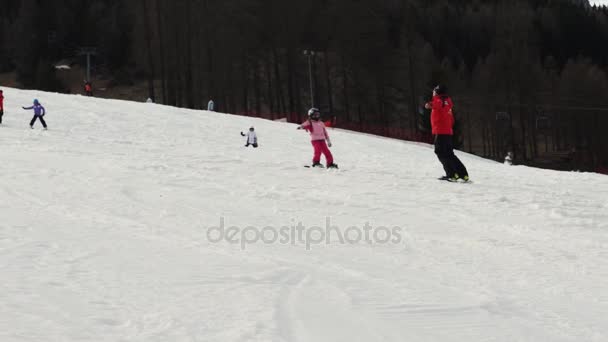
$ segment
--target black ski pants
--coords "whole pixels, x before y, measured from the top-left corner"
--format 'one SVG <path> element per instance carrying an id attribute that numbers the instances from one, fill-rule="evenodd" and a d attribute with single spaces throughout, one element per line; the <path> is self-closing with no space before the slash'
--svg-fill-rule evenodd
<path id="1" fill-rule="evenodd" d="M 43 120 L 43 116 L 34 115 L 34 116 L 30 122 L 30 126 L 33 126 L 37 118 L 38 119 L 39 119 L 45 129 L 47 126 L 47 125 L 44 119 Z"/>
<path id="2" fill-rule="evenodd" d="M 454 177 L 456 173 L 460 177 L 469 176 L 466 168 L 454 153 L 453 146 L 453 135 L 436 135 L 434 143 L 435 153 L 442 164 L 447 177 Z"/>

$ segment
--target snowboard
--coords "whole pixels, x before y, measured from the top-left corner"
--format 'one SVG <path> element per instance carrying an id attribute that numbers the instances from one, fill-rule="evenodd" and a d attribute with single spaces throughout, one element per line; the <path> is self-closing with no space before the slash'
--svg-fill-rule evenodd
<path id="1" fill-rule="evenodd" d="M 316 169 L 320 169 L 330 171 L 330 170 L 339 171 L 343 171 L 343 169 L 332 167 L 333 168 L 328 168 L 323 165 L 313 167 L 313 166 L 309 164 L 310 165 L 304 165 L 305 168 Z"/>
<path id="2" fill-rule="evenodd" d="M 451 180 L 447 178 L 441 177 L 439 177 L 438 180 L 447 182 L 451 183 L 455 183 L 468 184 L 473 183 L 470 179 L 467 181 L 465 181 L 461 179 L 459 179 L 455 181 Z"/>

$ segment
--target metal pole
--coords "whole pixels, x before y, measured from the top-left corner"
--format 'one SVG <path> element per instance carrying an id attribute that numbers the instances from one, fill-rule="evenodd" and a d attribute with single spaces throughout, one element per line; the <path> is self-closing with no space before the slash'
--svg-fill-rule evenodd
<path id="1" fill-rule="evenodd" d="M 313 55 L 314 57 L 314 51 L 308 50 L 304 50 L 304 52 L 303 52 L 307 57 L 308 58 L 309 74 L 310 95 L 311 101 L 311 107 L 315 107 L 314 100 L 314 92 L 312 70 L 312 64 L 311 59 Z"/>
<path id="2" fill-rule="evenodd" d="M 85 54 L 87 55 L 87 77 L 86 81 L 89 82 L 90 80 L 90 58 L 91 54 L 89 53 Z"/>
<path id="3" fill-rule="evenodd" d="M 91 76 L 91 56 L 97 55 L 97 51 L 96 48 L 92 47 L 80 47 L 78 53 L 79 56 L 86 55 L 87 66 L 86 67 L 86 82 L 90 82 Z"/>
<path id="4" fill-rule="evenodd" d="M 315 107 L 314 98 L 313 80 L 312 77 L 312 66 L 311 59 L 313 52 L 312 52 L 308 55 L 309 73 L 310 92 L 311 100 L 311 107 Z"/>

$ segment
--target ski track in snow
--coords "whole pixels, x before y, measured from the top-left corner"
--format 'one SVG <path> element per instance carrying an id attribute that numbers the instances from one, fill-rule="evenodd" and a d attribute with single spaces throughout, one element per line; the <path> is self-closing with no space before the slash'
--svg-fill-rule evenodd
<path id="1" fill-rule="evenodd" d="M 0 341 L 557 341 L 608 341 L 608 176 L 550 171 L 518 166 L 510 167 L 459 152 L 475 183 L 455 184 L 436 181 L 442 170 L 429 145 L 410 143 L 332 129 L 333 153 L 342 171 L 304 169 L 313 153 L 307 135 L 288 124 L 222 114 L 153 105 L 5 88 L 5 120 L 0 129 Z M 326 216 L 343 230 L 352 225 L 402 227 L 402 244 L 315 245 L 308 251 L 303 245 L 255 244 L 241 250 L 239 245 L 207 242 L 205 229 L 218 225 L 222 216 L 228 226 L 324 225 Z M 30 113 L 19 108 L 37 97 L 47 109 L 48 131 L 28 129 Z M 246 149 L 239 133 L 253 124 L 259 134 L 260 149 Z"/>

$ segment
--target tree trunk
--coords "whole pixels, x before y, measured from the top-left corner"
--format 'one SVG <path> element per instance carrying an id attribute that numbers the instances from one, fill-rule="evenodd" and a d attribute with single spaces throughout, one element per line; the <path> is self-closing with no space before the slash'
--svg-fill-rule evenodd
<path id="1" fill-rule="evenodd" d="M 468 110 L 467 109 L 466 114 L 467 133 L 468 151 L 469 153 L 473 153 L 472 140 L 472 128 L 470 116 L 470 110 Z"/>
<path id="2" fill-rule="evenodd" d="M 327 50 L 326 50 L 323 56 L 325 72 L 326 84 L 327 88 L 328 100 L 329 109 L 329 113 L 333 116 L 334 111 L 333 104 L 333 94 L 331 81 L 331 77 L 330 66 L 328 61 L 329 57 L 329 54 Z"/>
<path id="3" fill-rule="evenodd" d="M 293 49 L 289 46 L 287 53 L 287 74 L 288 94 L 289 110 L 290 114 L 292 113 L 296 113 L 296 102 L 295 98 L 294 87 L 295 81 L 293 76 L 295 72 L 294 61 L 294 54 Z"/>
<path id="4" fill-rule="evenodd" d="M 189 108 L 194 108 L 194 96 L 195 96 L 193 87 L 192 52 L 192 29 L 191 20 L 192 10 L 191 1 L 185 1 L 184 11 L 182 16 L 185 20 L 185 29 L 186 33 L 184 39 L 185 45 L 185 53 L 184 51 L 185 59 L 184 67 L 185 89 L 185 94 L 186 106 Z"/>
<path id="5" fill-rule="evenodd" d="M 148 69 L 146 74 L 147 78 L 148 88 L 148 95 L 151 100 L 155 103 L 155 99 L 154 78 L 155 72 L 154 61 L 152 53 L 151 32 L 150 28 L 149 11 L 147 4 L 147 0 L 141 0 L 143 7 L 144 34 L 146 43 L 147 57 L 147 65 Z"/>
<path id="6" fill-rule="evenodd" d="M 416 102 L 415 77 L 413 62 L 413 52 L 411 39 L 408 36 L 407 41 L 408 69 L 408 80 L 410 92 L 410 99 L 409 104 L 412 117 L 411 124 L 411 128 L 414 132 L 418 132 L 419 122 L 418 123 L 419 118 L 417 105 Z"/>
<path id="7" fill-rule="evenodd" d="M 276 48 L 272 48 L 273 56 L 275 80 L 275 87 L 276 91 L 277 103 L 279 112 L 284 114 L 286 110 L 285 108 L 285 104 L 282 89 L 282 83 L 280 75 L 280 59 Z"/>
<path id="8" fill-rule="evenodd" d="M 162 4 L 162 0 L 156 0 L 156 22 L 158 30 L 159 42 L 160 71 L 161 73 L 161 87 L 162 103 L 166 105 L 168 101 L 167 96 L 167 85 L 165 54 L 166 55 L 165 49 L 164 32 L 164 28 L 161 13 L 163 10 Z"/>
<path id="9" fill-rule="evenodd" d="M 257 56 L 254 58 L 253 65 L 253 80 L 255 100 L 255 104 L 256 116 L 260 116 L 261 108 L 261 101 L 260 76 L 259 64 Z"/>
<path id="10" fill-rule="evenodd" d="M 249 116 L 249 93 L 248 89 L 249 83 L 249 74 L 248 59 L 248 55 L 246 51 L 243 55 L 242 77 L 243 77 L 242 83 L 243 95 L 242 101 L 243 111 L 245 111 Z"/>
<path id="11" fill-rule="evenodd" d="M 270 118 L 274 120 L 274 115 L 276 110 L 273 89 L 272 74 L 271 69 L 272 71 L 272 63 L 270 54 L 267 53 L 263 55 L 266 62 L 265 68 L 266 73 L 267 85 L 268 103 L 270 112 Z"/>
<path id="12" fill-rule="evenodd" d="M 344 54 L 341 55 L 342 65 L 342 76 L 344 104 L 345 112 L 345 122 L 350 123 L 351 119 L 350 116 L 350 112 L 351 112 L 349 99 L 348 92 L 348 76 Z"/>

